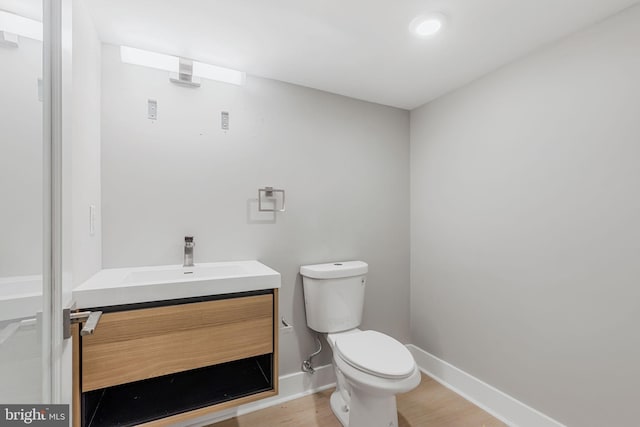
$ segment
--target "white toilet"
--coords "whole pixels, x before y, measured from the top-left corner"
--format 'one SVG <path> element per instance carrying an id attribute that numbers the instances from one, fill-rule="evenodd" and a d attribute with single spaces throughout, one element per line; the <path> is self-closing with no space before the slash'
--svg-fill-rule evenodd
<path id="1" fill-rule="evenodd" d="M 331 408 L 344 427 L 398 427 L 398 421 L 395 394 L 412 390 L 420 384 L 421 375 L 411 354 L 405 346 L 391 337 L 375 331 L 363 331 L 357 328 L 361 322 L 368 265 L 361 260 L 304 266 L 300 268 L 303 281 L 307 325 L 315 331 L 327 334 L 326 338 L 333 352 L 333 360 L 337 381 L 336 391 L 331 396 Z"/>

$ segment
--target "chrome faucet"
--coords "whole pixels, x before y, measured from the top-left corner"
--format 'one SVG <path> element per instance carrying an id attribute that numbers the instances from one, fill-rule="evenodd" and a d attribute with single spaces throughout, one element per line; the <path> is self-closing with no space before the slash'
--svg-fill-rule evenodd
<path id="1" fill-rule="evenodd" d="M 183 267 L 192 267 L 194 266 L 193 257 L 193 251 L 194 245 L 195 245 L 193 236 L 185 236 L 184 256 L 184 260 Z"/>

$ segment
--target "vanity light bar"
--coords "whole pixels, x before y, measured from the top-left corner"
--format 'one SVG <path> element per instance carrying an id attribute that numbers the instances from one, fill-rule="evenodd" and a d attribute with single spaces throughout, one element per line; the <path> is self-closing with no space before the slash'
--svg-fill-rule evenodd
<path id="1" fill-rule="evenodd" d="M 171 72 L 178 72 L 179 66 L 179 58 L 177 57 L 125 46 L 121 46 L 120 51 L 122 62 L 131 64 L 138 65 Z"/>
<path id="2" fill-rule="evenodd" d="M 40 41 L 43 41 L 43 26 L 41 22 L 15 14 L 0 10 L 0 32 L 15 34 L 24 37 Z"/>
<path id="3" fill-rule="evenodd" d="M 196 61 L 193 61 L 193 76 L 219 81 L 237 85 L 244 85 L 246 80 L 246 73 L 240 71 L 212 65 Z"/>
<path id="4" fill-rule="evenodd" d="M 125 46 L 121 46 L 120 49 L 122 62 L 137 65 L 178 73 L 180 65 L 180 58 L 175 56 L 167 55 L 135 48 Z M 231 69 L 216 66 L 196 61 L 193 61 L 193 76 L 214 80 L 237 85 L 244 85 L 246 80 L 246 73 Z"/>

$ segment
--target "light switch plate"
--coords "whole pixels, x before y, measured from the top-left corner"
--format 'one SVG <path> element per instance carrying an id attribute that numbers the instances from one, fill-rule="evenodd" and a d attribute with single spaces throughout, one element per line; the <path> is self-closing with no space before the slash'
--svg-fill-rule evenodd
<path id="1" fill-rule="evenodd" d="M 229 113 L 230 112 L 224 111 L 222 112 L 221 113 L 221 129 L 224 130 L 229 130 Z"/>
<path id="2" fill-rule="evenodd" d="M 96 212 L 96 206 L 94 205 L 90 205 L 89 208 L 89 233 L 91 236 L 95 235 Z"/>
<path id="3" fill-rule="evenodd" d="M 153 99 L 148 99 L 148 119 L 155 120 L 157 119 L 157 100 Z"/>

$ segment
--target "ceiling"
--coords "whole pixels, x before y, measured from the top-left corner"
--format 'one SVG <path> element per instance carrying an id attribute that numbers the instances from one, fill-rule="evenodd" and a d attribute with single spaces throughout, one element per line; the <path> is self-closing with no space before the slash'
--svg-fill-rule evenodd
<path id="1" fill-rule="evenodd" d="M 185 57 L 245 71 L 249 74 L 288 82 L 368 101 L 408 109 L 412 109 L 465 84 L 529 52 L 635 4 L 638 0 L 282 0 L 87 0 L 100 37 L 104 42 L 141 48 Z M 413 17 L 430 11 L 445 12 L 450 21 L 445 31 L 431 39 L 418 39 L 407 30 Z"/>

